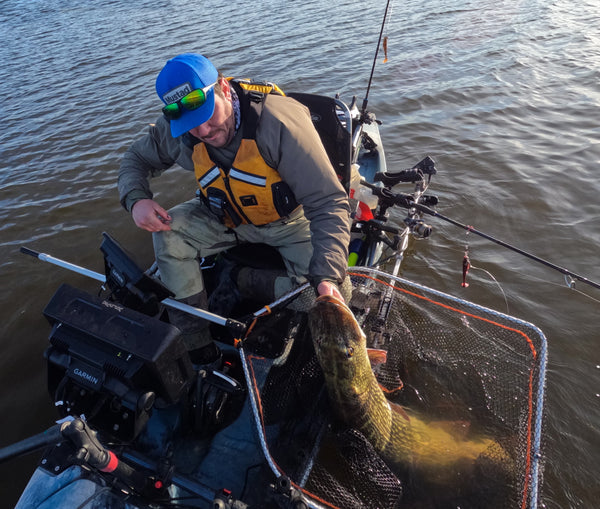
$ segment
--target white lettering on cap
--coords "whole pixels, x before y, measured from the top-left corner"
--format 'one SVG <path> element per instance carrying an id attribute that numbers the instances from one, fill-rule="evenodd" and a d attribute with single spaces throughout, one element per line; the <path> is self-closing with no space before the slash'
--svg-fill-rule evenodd
<path id="1" fill-rule="evenodd" d="M 166 104 L 171 104 L 176 102 L 189 93 L 193 90 L 189 82 L 181 85 L 169 91 L 161 97 Z"/>

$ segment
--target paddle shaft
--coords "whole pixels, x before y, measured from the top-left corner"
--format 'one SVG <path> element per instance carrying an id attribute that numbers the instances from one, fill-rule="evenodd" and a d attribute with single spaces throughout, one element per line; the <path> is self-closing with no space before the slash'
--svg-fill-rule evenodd
<path id="1" fill-rule="evenodd" d="M 167 298 L 161 301 L 166 306 L 183 311 L 187 313 L 231 329 L 235 332 L 241 332 L 247 328 L 243 323 L 211 313 L 205 310 L 191 306 L 170 298 Z M 47 262 L 86 276 L 106 284 L 106 277 L 102 274 L 54 257 L 45 253 L 41 253 L 25 247 L 21 247 L 20 252 L 33 256 L 42 261 Z"/>

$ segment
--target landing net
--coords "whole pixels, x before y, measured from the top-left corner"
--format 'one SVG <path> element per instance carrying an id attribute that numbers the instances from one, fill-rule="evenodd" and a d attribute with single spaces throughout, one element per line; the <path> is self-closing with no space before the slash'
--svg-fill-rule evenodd
<path id="1" fill-rule="evenodd" d="M 248 373 L 253 382 L 257 419 L 271 468 L 281 480 L 288 480 L 308 498 L 312 507 L 364 508 L 432 507 L 536 508 L 542 473 L 541 437 L 546 359 L 546 339 L 535 325 L 373 269 L 354 267 L 352 271 L 353 295 L 350 306 L 367 337 L 367 346 L 387 352 L 386 358 L 373 368 L 379 383 L 390 402 L 418 413 L 432 423 L 466 440 L 486 436 L 498 444 L 509 456 L 478 458 L 468 477 L 435 489 L 413 472 L 386 464 L 368 440 L 358 431 L 336 421 L 308 330 L 307 317 L 314 302 L 314 290 L 308 288 L 295 297 L 285 308 L 274 311 L 248 338 L 248 347 L 243 349 Z M 284 339 L 282 349 L 274 358 L 261 347 L 275 332 Z"/>

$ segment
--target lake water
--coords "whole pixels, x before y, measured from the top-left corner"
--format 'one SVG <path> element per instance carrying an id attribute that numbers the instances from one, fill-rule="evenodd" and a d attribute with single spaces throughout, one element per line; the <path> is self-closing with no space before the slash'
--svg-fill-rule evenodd
<path id="1" fill-rule="evenodd" d="M 154 78 L 167 59 L 181 52 L 203 52 L 227 74 L 273 80 L 285 90 L 341 95 L 348 103 L 354 94 L 364 98 L 386 1 L 329 0 L 237 2 L 163 0 L 125 1 L 109 0 L 4 0 L 0 5 L 0 111 L 4 122 L 0 133 L 0 343 L 0 446 L 11 443 L 49 427 L 55 415 L 46 391 L 44 354 L 49 330 L 41 311 L 62 281 L 94 292 L 95 282 L 18 253 L 24 245 L 102 273 L 101 231 L 108 231 L 146 264 L 153 260 L 150 235 L 137 229 L 118 203 L 116 180 L 121 154 L 146 124 L 156 120 L 161 105 L 154 92 Z M 439 172 L 429 190 L 440 197 L 439 212 L 599 282 L 600 206 L 600 3 L 592 0 L 407 1 L 394 4 L 386 30 L 389 62 L 377 61 L 368 107 L 379 116 L 389 168 L 407 168 L 428 154 L 435 158 Z M 597 508 L 600 492 L 597 476 L 600 463 L 600 418 L 599 291 L 580 283 L 570 290 L 561 274 L 434 218 L 432 238 L 412 244 L 401 274 L 418 282 L 512 314 L 540 326 L 549 340 L 545 437 L 545 464 L 542 505 L 551 508 Z M 7 508 L 13 505 L 38 460 L 35 454 L 0 466 L 0 489 Z M 190 175 L 172 171 L 154 183 L 156 198 L 169 207 L 195 192 Z M 468 241 L 473 267 L 470 287 L 460 288 L 462 254 Z"/>

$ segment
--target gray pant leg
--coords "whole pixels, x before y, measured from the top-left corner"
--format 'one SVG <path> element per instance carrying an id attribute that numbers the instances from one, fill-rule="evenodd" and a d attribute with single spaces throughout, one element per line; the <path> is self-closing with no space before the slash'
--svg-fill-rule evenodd
<path id="1" fill-rule="evenodd" d="M 157 263 L 162 280 L 169 289 L 174 292 L 177 299 L 182 299 L 201 292 L 204 288 L 204 283 L 199 265 L 198 258 L 212 255 L 236 245 L 235 235 L 226 232 L 227 228 L 209 215 L 202 203 L 197 198 L 178 205 L 168 211 L 172 218 L 170 231 L 157 232 L 153 234 L 154 249 Z"/>
<path id="2" fill-rule="evenodd" d="M 197 258 L 213 255 L 234 246 L 239 242 L 264 243 L 276 248 L 282 256 L 286 268 L 287 276 L 276 278 L 274 285 L 274 291 L 276 298 L 305 282 L 313 252 L 310 231 L 310 223 L 305 217 L 301 209 L 288 218 L 260 227 L 249 225 L 241 225 L 235 229 L 235 236 L 232 232 L 227 233 L 227 228 L 211 217 L 199 199 L 193 199 L 168 210 L 172 218 L 171 231 L 153 233 L 154 250 L 161 277 L 166 286 L 175 293 L 177 299 L 182 299 L 201 292 L 205 288 Z"/>
<path id="3" fill-rule="evenodd" d="M 242 225 L 236 228 L 236 232 L 241 240 L 249 242 L 264 243 L 277 249 L 282 257 L 286 268 L 287 276 L 276 278 L 274 285 L 275 298 L 279 297 L 306 281 L 305 277 L 308 272 L 309 266 L 313 251 L 310 232 L 310 223 L 305 217 L 301 209 L 288 218 L 277 221 L 261 227 L 256 227 L 249 225 Z"/>

